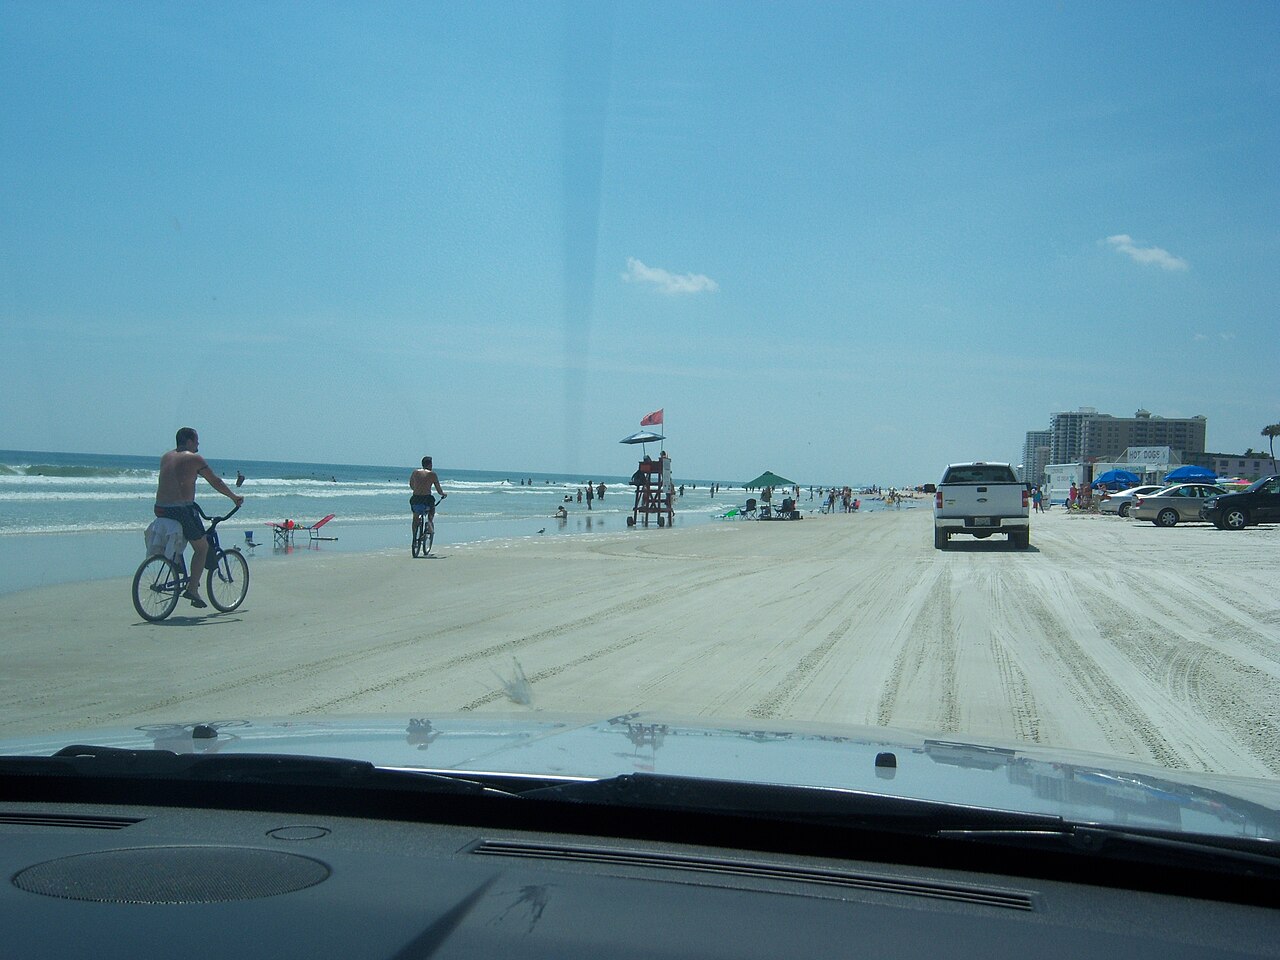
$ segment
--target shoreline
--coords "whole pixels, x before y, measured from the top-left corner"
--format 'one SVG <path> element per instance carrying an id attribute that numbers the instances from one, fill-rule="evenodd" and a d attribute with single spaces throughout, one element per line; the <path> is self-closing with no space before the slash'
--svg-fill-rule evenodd
<path id="1" fill-rule="evenodd" d="M 21 532 L 0 534 L 0 596 L 46 585 L 99 581 L 132 574 L 145 555 L 143 540 L 144 522 L 134 528 L 67 532 Z M 264 561 L 273 563 L 321 554 L 356 555 L 410 550 L 409 518 L 402 519 L 386 520 L 337 517 L 324 531 L 338 540 L 311 543 L 305 531 L 299 531 L 288 549 L 275 547 L 269 527 L 259 522 L 234 522 L 221 529 L 223 547 L 240 547 L 252 564 Z M 439 514 L 436 547 L 544 538 L 548 539 L 633 531 L 625 525 L 631 510 L 610 508 L 589 512 L 578 508 L 565 520 L 548 517 L 493 517 L 480 520 L 452 520 L 447 513 Z M 675 530 L 722 523 L 713 507 L 695 509 L 696 499 L 677 509 Z M 252 529 L 257 547 L 245 550 L 244 531 Z"/>

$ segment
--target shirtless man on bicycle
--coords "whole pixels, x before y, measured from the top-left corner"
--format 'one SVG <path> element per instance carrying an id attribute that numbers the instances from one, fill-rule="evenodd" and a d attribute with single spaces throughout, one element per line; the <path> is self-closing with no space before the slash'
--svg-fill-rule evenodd
<path id="1" fill-rule="evenodd" d="M 199 609 L 207 605 L 199 595 L 200 578 L 204 570 L 209 544 L 205 536 L 206 532 L 195 502 L 195 483 L 197 476 L 203 476 L 216 491 L 231 499 L 238 507 L 245 499 L 233 491 L 212 469 L 198 452 L 199 438 L 195 428 L 183 427 L 176 432 L 176 449 L 166 452 L 161 459 L 154 512 L 157 517 L 177 520 L 182 526 L 184 535 L 194 549 L 188 585 L 183 596 Z"/>
<path id="2" fill-rule="evenodd" d="M 431 456 L 424 456 L 421 461 L 422 467 L 411 472 L 409 484 L 413 493 L 410 499 L 410 505 L 413 512 L 412 527 L 412 539 L 416 543 L 425 515 L 427 523 L 433 521 L 437 501 L 432 493 L 433 489 L 440 494 L 441 500 L 448 495 L 441 488 L 437 474 L 433 470 Z"/>

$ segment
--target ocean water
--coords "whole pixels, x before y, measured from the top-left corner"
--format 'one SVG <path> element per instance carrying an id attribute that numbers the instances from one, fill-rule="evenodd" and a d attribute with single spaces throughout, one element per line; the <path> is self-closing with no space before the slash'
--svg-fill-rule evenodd
<path id="1" fill-rule="evenodd" d="M 0 593 L 55 583 L 129 576 L 144 556 L 142 532 L 152 519 L 159 458 L 0 450 Z M 255 560 L 297 558 L 323 551 L 409 550 L 410 525 L 408 476 L 412 467 L 209 459 L 216 473 L 232 483 L 238 470 L 245 474 L 243 509 L 219 529 L 224 546 L 246 544 L 246 532 L 253 535 Z M 449 495 L 437 510 L 437 546 L 532 537 L 626 532 L 634 496 L 625 476 L 579 476 L 441 469 L 441 484 Z M 722 486 L 717 497 L 710 497 L 710 480 L 685 480 L 685 495 L 677 501 L 675 527 L 712 522 L 746 498 L 741 486 Z M 337 515 L 322 531 L 336 540 L 311 543 L 305 531 L 295 535 L 293 549 L 274 548 L 268 521 L 312 523 L 331 512 Z M 210 516 L 225 513 L 231 503 L 199 479 L 196 498 Z M 606 496 L 588 511 L 586 501 L 577 502 L 577 492 L 589 480 L 606 484 Z M 808 502 L 808 487 L 801 488 L 801 508 L 817 511 L 817 500 Z M 568 520 L 555 520 L 553 513 L 563 502 L 569 511 Z"/>

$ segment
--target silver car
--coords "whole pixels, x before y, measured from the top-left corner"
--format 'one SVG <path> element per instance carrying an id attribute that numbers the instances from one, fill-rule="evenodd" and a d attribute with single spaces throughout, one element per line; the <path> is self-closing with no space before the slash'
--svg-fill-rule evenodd
<path id="1" fill-rule="evenodd" d="M 1200 508 L 1208 498 L 1225 494 L 1226 490 L 1218 485 L 1205 483 L 1185 483 L 1166 487 L 1152 494 L 1135 497 L 1129 516 L 1139 520 L 1148 520 L 1158 526 L 1171 527 L 1182 521 L 1200 521 Z"/>
<path id="2" fill-rule="evenodd" d="M 1121 517 L 1128 517 L 1135 497 L 1154 493 L 1161 489 L 1161 485 L 1143 485 L 1130 488 L 1126 490 L 1104 496 L 1099 507 L 1101 513 L 1108 514 L 1117 514 Z"/>

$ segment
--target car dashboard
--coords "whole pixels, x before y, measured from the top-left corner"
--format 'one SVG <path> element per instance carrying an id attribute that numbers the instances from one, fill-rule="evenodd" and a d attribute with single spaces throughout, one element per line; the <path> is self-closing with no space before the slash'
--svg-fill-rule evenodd
<path id="1" fill-rule="evenodd" d="M 770 958 L 782 957 L 1067 957 L 1276 956 L 1277 911 L 1265 907 L 1080 883 L 833 856 L 789 853 L 769 841 L 742 847 L 585 834 L 569 820 L 564 831 L 515 829 L 510 826 L 191 806 L 36 802 L 0 802 L 0 861 L 9 880 L 0 894 L 0 921 L 8 957 L 118 958 L 150 956 L 273 958 L 633 957 Z"/>

